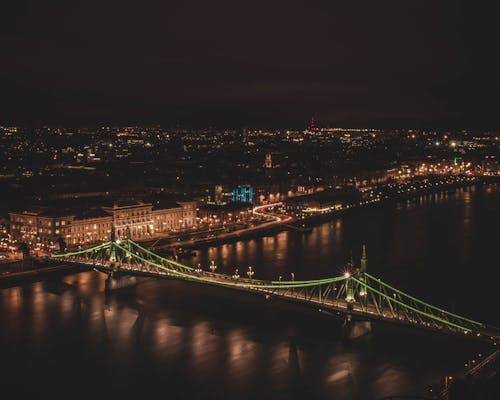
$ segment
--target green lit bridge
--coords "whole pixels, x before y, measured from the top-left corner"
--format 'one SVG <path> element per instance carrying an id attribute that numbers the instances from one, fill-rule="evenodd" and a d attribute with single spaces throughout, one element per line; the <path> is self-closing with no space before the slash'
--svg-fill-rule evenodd
<path id="1" fill-rule="evenodd" d="M 500 330 L 436 307 L 401 291 L 374 277 L 366 272 L 366 257 L 364 250 L 360 268 L 336 277 L 313 280 L 272 281 L 253 279 L 253 271 L 249 269 L 247 278 L 240 277 L 237 271 L 232 275 L 216 273 L 216 266 L 212 265 L 209 271 L 193 268 L 160 256 L 129 239 L 110 241 L 89 249 L 72 252 L 51 255 L 50 260 L 81 265 L 107 273 L 111 277 L 142 275 L 195 282 L 261 294 L 266 296 L 305 304 L 320 310 L 343 313 L 350 319 L 374 321 L 385 321 L 447 333 L 497 341 L 500 337 Z"/>

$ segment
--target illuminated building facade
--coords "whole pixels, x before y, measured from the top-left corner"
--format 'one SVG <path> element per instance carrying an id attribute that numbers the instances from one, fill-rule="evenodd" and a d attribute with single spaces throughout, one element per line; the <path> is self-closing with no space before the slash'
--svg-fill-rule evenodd
<path id="1" fill-rule="evenodd" d="M 224 189 L 222 185 L 219 184 L 215 186 L 213 194 L 208 194 L 206 202 L 207 204 L 224 205 L 228 203 L 232 196 L 231 192 L 224 191 Z"/>
<path id="2" fill-rule="evenodd" d="M 111 207 L 97 207 L 80 213 L 60 212 L 46 208 L 15 213 L 9 213 L 10 221 L 10 232 L 13 240 L 20 243 L 25 242 L 36 250 L 46 249 L 55 247 L 62 238 L 67 246 L 71 247 L 109 240 L 112 228 L 114 225 L 116 237 L 125 237 L 129 228 L 131 238 L 135 240 L 143 240 L 163 236 L 169 233 L 193 227 L 196 221 L 196 201 L 185 201 L 172 204 L 168 207 L 154 206 L 150 203 L 136 202 L 117 202 Z"/>
<path id="3" fill-rule="evenodd" d="M 232 194 L 232 201 L 235 202 L 246 202 L 251 203 L 253 202 L 253 198 L 254 192 L 253 187 L 249 186 L 240 186 L 238 187 L 233 189 Z"/>
<path id="4" fill-rule="evenodd" d="M 266 153 L 265 158 L 265 168 L 269 169 L 273 167 L 272 164 L 272 157 L 270 153 Z"/>

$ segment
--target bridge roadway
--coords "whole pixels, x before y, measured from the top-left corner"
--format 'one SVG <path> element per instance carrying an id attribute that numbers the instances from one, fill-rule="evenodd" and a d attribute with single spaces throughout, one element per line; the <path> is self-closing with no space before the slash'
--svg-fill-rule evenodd
<path id="1" fill-rule="evenodd" d="M 87 264 L 93 268 L 109 274 L 111 271 L 129 274 L 180 280 L 208 284 L 214 286 L 222 286 L 236 290 L 250 292 L 265 295 L 266 299 L 275 298 L 315 307 L 320 311 L 329 311 L 334 313 L 355 316 L 357 320 L 364 320 L 381 321 L 414 327 L 418 327 L 437 332 L 459 335 L 466 335 L 493 341 L 500 340 L 500 332 L 496 328 L 484 326 L 474 331 L 454 331 L 446 328 L 446 326 L 434 324 L 414 318 L 409 318 L 408 314 L 404 314 L 388 307 L 377 307 L 367 302 L 363 304 L 357 301 L 348 301 L 344 298 L 321 296 L 321 290 L 314 290 L 314 286 L 327 283 L 331 283 L 334 291 L 340 290 L 339 284 L 344 284 L 351 277 L 343 276 L 327 279 L 308 281 L 290 281 L 276 282 L 236 277 L 223 274 L 204 271 L 193 272 L 189 271 L 182 273 L 159 268 L 155 266 L 120 263 L 119 268 L 113 267 L 110 261 L 100 261 L 76 258 L 68 261 L 78 264 Z M 311 289 L 307 290 L 309 281 Z"/>

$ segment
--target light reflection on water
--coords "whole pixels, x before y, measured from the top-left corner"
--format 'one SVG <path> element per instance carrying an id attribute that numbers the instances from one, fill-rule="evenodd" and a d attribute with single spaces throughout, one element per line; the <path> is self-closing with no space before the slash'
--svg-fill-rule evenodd
<path id="1" fill-rule="evenodd" d="M 354 341 L 341 340 L 341 322 L 297 307 L 229 291 L 172 281 L 141 279 L 138 287 L 127 294 L 103 296 L 104 276 L 91 271 L 0 290 L 0 350 L 4 363 L 12 366 L 3 380 L 22 392 L 37 393 L 49 388 L 53 375 L 61 376 L 61 386 L 82 380 L 89 393 L 105 390 L 135 394 L 168 390 L 170 394 L 181 393 L 187 398 L 201 396 L 208 398 L 304 398 L 373 399 L 389 395 L 422 393 L 427 384 L 462 365 L 463 361 L 477 350 L 478 345 L 451 338 L 383 326 L 375 326 L 373 334 Z M 399 207 L 388 206 L 349 215 L 321 225 L 305 236 L 287 231 L 279 235 L 202 250 L 190 263 L 206 265 L 214 258 L 222 271 L 232 273 L 236 265 L 243 272 L 251 264 L 261 277 L 287 276 L 293 271 L 297 277 L 328 276 L 341 269 L 353 248 L 359 250 L 362 243 L 368 244 L 370 270 L 390 282 L 459 310 L 466 308 L 472 316 L 491 317 L 482 307 L 496 292 L 486 281 L 481 288 L 468 285 L 468 277 L 461 268 L 468 262 L 479 259 L 484 266 L 493 265 L 495 254 L 489 252 L 496 242 L 483 234 L 500 219 L 496 205 L 500 196 L 499 189 L 460 191 L 453 195 L 427 196 Z M 21 385 L 28 376 L 33 385 Z M 490 213 L 484 216 L 478 209 L 485 209 Z M 464 295 L 457 287 L 468 287 Z M 435 282 L 439 283 L 440 293 L 436 292 Z M 482 240 L 470 239 L 482 234 Z M 427 279 L 432 270 L 433 280 Z"/>
<path id="2" fill-rule="evenodd" d="M 382 395 L 379 397 L 389 396 L 395 393 L 404 393 L 406 389 L 411 383 L 411 378 L 404 369 L 393 365 L 381 365 L 378 369 L 376 374 L 377 376 L 373 383 L 374 391 Z"/>

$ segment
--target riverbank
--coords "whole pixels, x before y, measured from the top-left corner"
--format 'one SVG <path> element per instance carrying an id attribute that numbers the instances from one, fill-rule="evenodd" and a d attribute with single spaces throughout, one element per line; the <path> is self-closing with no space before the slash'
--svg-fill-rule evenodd
<path id="1" fill-rule="evenodd" d="M 463 180 L 437 185 L 432 184 L 411 189 L 412 184 L 402 185 L 400 186 L 409 186 L 411 190 L 400 190 L 399 194 L 396 186 L 392 186 L 391 190 L 393 193 L 388 194 L 378 199 L 367 199 L 355 204 L 351 204 L 339 210 L 309 216 L 304 218 L 295 219 L 288 225 L 302 226 L 300 225 L 312 226 L 326 222 L 332 219 L 362 208 L 367 208 L 389 203 L 396 203 L 403 201 L 411 200 L 421 196 L 440 193 L 450 192 L 460 188 L 464 188 L 474 186 L 481 186 L 493 184 L 500 182 L 500 178 L 492 177 L 468 177 Z"/>
<path id="2" fill-rule="evenodd" d="M 483 354 L 478 354 L 477 359 L 471 360 L 465 363 L 465 368 L 457 373 L 455 376 L 445 376 L 444 383 L 433 385 L 432 393 L 439 393 L 439 398 L 453 400 L 468 399 L 499 398 L 500 392 L 500 375 L 499 371 L 500 357 L 500 350 L 495 343 L 494 351 L 482 358 Z"/>
<path id="3" fill-rule="evenodd" d="M 4 287 L 9 286 L 23 282 L 28 281 L 34 281 L 42 279 L 49 275 L 53 273 L 64 271 L 68 272 L 72 272 L 78 270 L 78 267 L 73 265 L 65 264 L 56 265 L 50 264 L 41 265 L 39 262 L 34 262 L 35 267 L 28 269 L 20 271 L 11 272 L 7 272 L 0 274 L 0 287 Z"/>
<path id="4" fill-rule="evenodd" d="M 279 221 L 272 221 L 265 226 L 259 226 L 249 229 L 232 232 L 201 239 L 168 243 L 163 245 L 154 247 L 155 250 L 168 250 L 177 247 L 181 247 L 185 249 L 194 249 L 222 245 L 227 243 L 231 243 L 243 240 L 250 240 L 258 237 L 273 236 L 283 231 L 298 229 L 299 233 L 302 226 L 311 227 L 326 222 L 356 210 L 375 206 L 392 202 L 396 203 L 400 201 L 409 200 L 425 195 L 450 191 L 461 188 L 480 185 L 481 186 L 500 182 L 499 177 L 471 177 L 449 177 L 440 184 L 433 183 L 417 186 L 412 183 L 398 185 L 409 189 L 398 192 L 396 185 L 382 187 L 381 190 L 387 190 L 387 193 L 382 197 L 371 199 L 364 199 L 358 203 L 348 204 L 341 209 L 300 218 L 283 215 L 283 220 Z M 304 233 L 309 232 L 304 228 Z"/>

